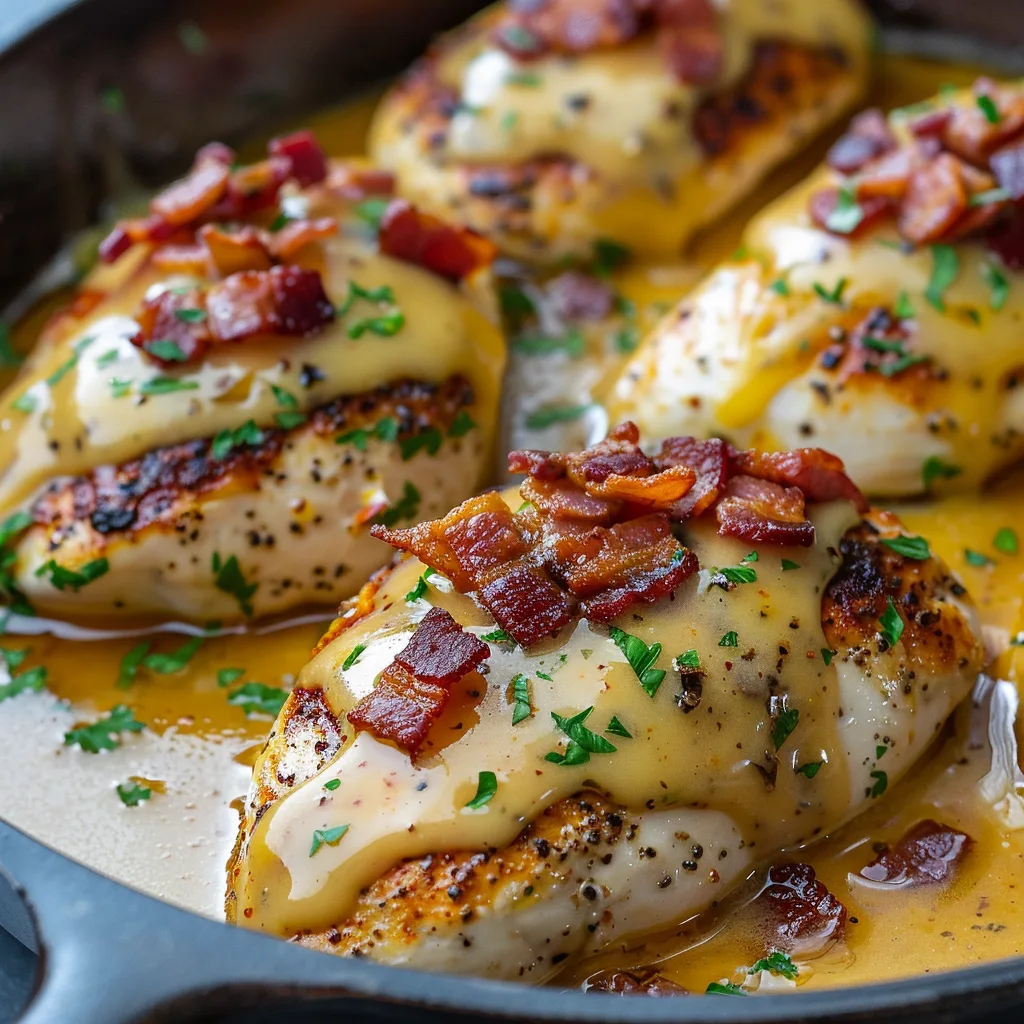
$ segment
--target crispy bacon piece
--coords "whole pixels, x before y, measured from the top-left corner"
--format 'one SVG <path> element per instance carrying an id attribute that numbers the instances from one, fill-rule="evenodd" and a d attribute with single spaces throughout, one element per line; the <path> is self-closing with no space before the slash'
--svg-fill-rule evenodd
<path id="1" fill-rule="evenodd" d="M 856 181 L 856 196 L 865 211 L 865 219 L 875 216 L 873 208 L 865 209 L 864 205 L 868 199 L 902 200 L 908 189 L 913 171 L 922 162 L 918 153 L 912 146 L 886 153 L 863 168 Z M 881 210 L 888 210 L 887 206 Z"/>
<path id="2" fill-rule="evenodd" d="M 323 181 L 327 173 L 327 162 L 325 154 L 311 131 L 301 130 L 290 135 L 275 138 L 270 141 L 268 149 L 270 155 L 287 159 L 290 165 L 288 175 L 292 178 L 303 188 Z"/>
<path id="3" fill-rule="evenodd" d="M 874 108 L 862 112 L 853 118 L 847 131 L 829 150 L 827 159 L 828 165 L 845 175 L 855 174 L 875 158 L 896 148 L 896 140 L 882 111 Z"/>
<path id="4" fill-rule="evenodd" d="M 406 646 L 382 672 L 373 690 L 348 712 L 348 720 L 356 729 L 369 731 L 379 738 L 392 742 L 414 756 L 426 739 L 432 722 L 441 714 L 450 696 L 451 686 L 481 664 L 491 654 L 488 645 L 463 629 L 446 610 L 434 607 L 420 622 Z"/>
<path id="5" fill-rule="evenodd" d="M 346 163 L 341 165 L 336 165 L 330 169 L 326 181 L 326 186 L 341 197 L 351 201 L 357 201 L 372 197 L 391 197 L 396 189 L 394 175 L 389 171 Z"/>
<path id="6" fill-rule="evenodd" d="M 497 251 L 491 242 L 467 228 L 453 226 L 432 215 L 421 212 L 404 200 L 397 199 L 390 203 L 381 221 L 379 243 L 382 253 L 418 265 L 452 281 L 459 281 L 492 263 Z"/>
<path id="7" fill-rule="evenodd" d="M 816 879 L 815 870 L 810 865 L 802 863 L 787 863 L 769 868 L 766 886 L 755 899 L 755 906 L 763 911 L 771 945 L 788 953 L 804 953 L 820 950 L 842 937 L 845 926 L 847 913 L 845 906 L 831 894 L 825 885 Z"/>
<path id="8" fill-rule="evenodd" d="M 926 244 L 942 239 L 967 209 L 967 193 L 960 170 L 960 161 L 952 154 L 942 153 L 934 160 L 919 168 L 912 174 L 899 217 L 899 229 L 902 236 L 917 244 Z"/>
<path id="9" fill-rule="evenodd" d="M 234 275 L 211 287 L 205 298 L 211 333 L 218 342 L 237 342 L 260 335 L 309 336 L 318 332 L 335 317 L 334 308 L 324 291 L 319 272 L 292 266 L 276 266 L 266 271 L 247 271 Z"/>
<path id="10" fill-rule="evenodd" d="M 269 234 L 266 243 L 271 253 L 276 260 L 283 262 L 289 261 L 305 246 L 332 236 L 338 233 L 338 221 L 331 216 L 312 220 L 301 219 L 289 221 L 286 225 L 276 232 Z"/>
<path id="11" fill-rule="evenodd" d="M 554 635 L 570 622 L 575 610 L 575 603 L 539 567 L 520 562 L 514 564 L 508 571 L 497 575 L 482 587 L 479 593 L 481 602 L 491 613 L 499 625 L 504 629 L 523 647 L 528 647 L 547 637 Z"/>
<path id="12" fill-rule="evenodd" d="M 231 174 L 228 166 L 218 159 L 203 156 L 193 167 L 188 176 L 173 184 L 156 196 L 151 203 L 151 211 L 168 224 L 178 227 L 190 223 L 214 205 L 225 195 Z"/>
<path id="13" fill-rule="evenodd" d="M 208 258 L 213 270 L 224 278 L 236 273 L 249 270 L 258 271 L 269 270 L 272 262 L 260 232 L 248 226 L 232 230 L 209 224 L 199 228 L 198 237 L 208 253 Z"/>
<path id="14" fill-rule="evenodd" d="M 622 508 L 622 502 L 595 497 L 580 489 L 568 479 L 550 481 L 530 476 L 522 485 L 520 491 L 523 498 L 531 503 L 546 516 L 569 520 L 582 520 L 608 524 Z"/>
<path id="15" fill-rule="evenodd" d="M 898 888 L 945 882 L 950 879 L 973 845 L 973 841 L 969 835 L 950 826 L 928 819 L 919 822 L 906 832 L 894 846 L 887 849 L 874 860 L 861 869 L 860 876 L 875 884 Z"/>
<path id="16" fill-rule="evenodd" d="M 988 234 L 986 241 L 988 248 L 999 257 L 1002 263 L 1011 270 L 1024 270 L 1024 218 L 1019 207 L 1015 207 L 1011 216 L 1001 223 Z"/>
<path id="17" fill-rule="evenodd" d="M 737 476 L 727 483 L 724 495 L 715 507 L 720 533 L 756 543 L 765 543 L 808 547 L 814 543 L 815 534 L 814 525 L 805 519 L 803 491 L 747 476 Z"/>
<path id="18" fill-rule="evenodd" d="M 201 276 L 209 272 L 209 249 L 204 245 L 189 244 L 191 245 L 163 245 L 153 253 L 153 261 L 155 266 L 169 273 L 180 273 Z"/>
<path id="19" fill-rule="evenodd" d="M 1018 200 L 1024 198 L 1024 141 L 1015 141 L 1002 147 L 991 155 L 990 164 L 992 171 L 999 186 L 1006 191 L 1011 199 Z"/>
<path id="20" fill-rule="evenodd" d="M 136 317 L 140 328 L 130 339 L 133 344 L 147 352 L 150 357 L 163 366 L 172 366 L 200 359 L 214 342 L 207 320 L 204 297 L 197 288 L 186 289 L 167 289 L 155 296 L 145 298 Z M 184 359 L 165 358 L 153 351 L 151 345 L 158 341 L 168 341 L 177 346 Z"/>
<path id="21" fill-rule="evenodd" d="M 618 995 L 637 995 L 653 997 L 689 996 L 689 991 L 682 986 L 666 978 L 655 968 L 645 968 L 638 971 L 603 971 L 587 979 L 586 991 L 602 992 Z"/>
<path id="22" fill-rule="evenodd" d="M 861 219 L 852 230 L 843 232 L 844 237 L 856 238 L 864 234 L 886 216 L 893 209 L 890 203 L 885 197 L 877 196 L 866 198 L 858 203 L 861 211 Z M 809 211 L 812 219 L 817 226 L 826 230 L 832 230 L 829 225 L 831 217 L 839 205 L 841 191 L 837 188 L 825 188 L 814 193 L 811 197 Z"/>
<path id="23" fill-rule="evenodd" d="M 715 5 L 709 0 L 658 0 L 653 4 L 658 31 L 658 44 L 671 73 L 678 81 L 692 85 L 705 86 L 713 84 L 721 73 L 724 60 L 724 40 Z"/>
<path id="24" fill-rule="evenodd" d="M 979 78 L 973 87 L 976 98 L 987 97 L 995 107 L 997 119 L 993 124 L 978 103 L 951 107 L 951 116 L 942 134 L 942 141 L 946 148 L 979 167 L 985 168 L 993 152 L 1005 143 L 1024 132 L 1024 92 L 1014 86 L 1000 86 L 986 78 Z"/>
<path id="25" fill-rule="evenodd" d="M 787 451 L 767 453 L 750 450 L 731 450 L 730 461 L 733 472 L 751 476 L 800 489 L 808 501 L 850 500 L 862 515 L 868 510 L 868 503 L 861 492 L 845 473 L 842 461 L 836 456 L 819 448 L 804 448 Z"/>
<path id="26" fill-rule="evenodd" d="M 505 50 L 520 60 L 535 58 L 545 52 L 578 53 L 619 46 L 634 37 L 640 29 L 640 20 L 635 0 L 509 0 L 507 13 L 495 28 L 495 41 Z"/>
<path id="27" fill-rule="evenodd" d="M 690 467 L 695 473 L 695 483 L 689 492 L 681 499 L 672 512 L 672 518 L 680 520 L 701 515 L 718 497 L 728 478 L 730 445 L 719 439 L 702 440 L 691 437 L 666 438 L 655 461 L 660 470 L 681 465 Z"/>

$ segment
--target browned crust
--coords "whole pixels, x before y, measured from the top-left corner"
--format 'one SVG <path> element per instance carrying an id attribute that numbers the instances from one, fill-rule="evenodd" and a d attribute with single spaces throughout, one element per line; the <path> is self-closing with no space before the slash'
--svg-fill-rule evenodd
<path id="1" fill-rule="evenodd" d="M 544 898 L 566 872 L 559 866 L 571 855 L 591 855 L 593 864 L 613 853 L 619 841 L 630 842 L 637 829 L 623 807 L 589 791 L 561 801 L 549 808 L 508 846 L 499 851 L 445 853 L 400 863 L 362 891 L 352 914 L 343 922 L 319 932 L 303 932 L 294 937 L 300 944 L 327 952 L 356 956 L 370 955 L 378 943 L 388 946 L 411 945 L 434 930 L 449 929 L 457 922 L 468 924 L 478 912 L 486 912 L 493 901 L 495 889 L 519 884 L 524 904 Z M 529 895 L 522 891 L 532 885 Z"/>
<path id="2" fill-rule="evenodd" d="M 77 521 L 88 520 L 95 531 L 106 536 L 136 534 L 155 523 L 174 525 L 182 502 L 223 489 L 256 490 L 261 477 L 274 474 L 274 466 L 283 451 L 309 433 L 324 438 L 353 430 L 368 428 L 389 417 L 397 421 L 399 442 L 434 428 L 446 433 L 459 411 L 473 403 L 473 391 L 467 379 L 454 375 L 441 385 L 405 379 L 374 390 L 338 398 L 314 410 L 306 423 L 289 430 L 272 427 L 263 427 L 263 440 L 259 445 L 236 448 L 220 461 L 211 454 L 212 439 L 206 438 L 152 450 L 139 459 L 119 465 L 100 466 L 84 476 L 55 480 L 40 496 L 33 509 L 35 522 L 48 528 L 53 538 Z"/>

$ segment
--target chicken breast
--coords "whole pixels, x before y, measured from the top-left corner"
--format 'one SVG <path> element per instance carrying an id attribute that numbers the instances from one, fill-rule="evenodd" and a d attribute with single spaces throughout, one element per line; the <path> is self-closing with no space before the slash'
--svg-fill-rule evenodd
<path id="1" fill-rule="evenodd" d="M 338 603 L 388 558 L 387 548 L 369 536 L 371 523 L 402 523 L 441 513 L 484 482 L 492 454 L 504 345 L 495 323 L 487 243 L 390 200 L 391 177 L 359 163 L 328 165 L 307 133 L 276 141 L 267 162 L 232 170 L 224 147 L 206 147 L 188 177 L 155 198 L 149 219 L 120 224 L 100 250 L 107 260 L 90 275 L 71 308 L 52 321 L 22 372 L 0 400 L 0 502 L 6 558 L 3 584 L 13 608 L 63 615 L 144 614 L 181 616 L 200 621 L 277 613 L 308 603 Z"/>
<path id="2" fill-rule="evenodd" d="M 860 116 L 833 149 L 827 166 L 755 218 L 746 233 L 742 256 L 720 266 L 673 310 L 644 342 L 614 384 L 607 402 L 611 419 L 633 418 L 652 441 L 681 432 L 726 437 L 739 444 L 771 449 L 813 443 L 838 453 L 859 485 L 875 496 L 902 496 L 951 487 L 975 488 L 1024 455 L 1024 404 L 1019 386 L 1022 364 L 1017 324 L 1024 311 L 1024 222 L 1011 198 L 1024 192 L 1017 177 L 1024 127 L 1024 87 L 980 80 L 972 91 L 949 94 L 883 118 L 877 111 Z"/>
<path id="3" fill-rule="evenodd" d="M 649 257 L 672 257 L 693 233 L 751 191 L 764 175 L 856 102 L 866 86 L 870 26 L 858 3 L 846 0 L 829 4 L 827 15 L 813 0 L 695 2 L 622 0 L 521 2 L 510 0 L 492 7 L 440 41 L 381 102 L 371 134 L 371 156 L 396 174 L 400 194 L 438 215 L 457 218 L 494 240 L 502 251 L 529 262 L 555 263 L 569 256 L 588 259 L 608 239 Z"/>
<path id="4" fill-rule="evenodd" d="M 912 766 L 971 687 L 983 658 L 974 608 L 960 584 L 920 538 L 906 538 L 894 516 L 867 509 L 837 461 L 814 449 L 766 458 L 687 438 L 671 439 L 653 461 L 643 456 L 629 424 L 604 443 L 572 456 L 514 452 L 510 465 L 530 474 L 521 491 L 472 499 L 437 523 L 380 534 L 413 555 L 377 575 L 342 613 L 301 673 L 257 763 L 229 879 L 228 918 L 330 952 L 429 969 L 541 983 L 574 958 L 690 917 L 718 901 L 757 864 L 816 840 L 879 798 Z"/>

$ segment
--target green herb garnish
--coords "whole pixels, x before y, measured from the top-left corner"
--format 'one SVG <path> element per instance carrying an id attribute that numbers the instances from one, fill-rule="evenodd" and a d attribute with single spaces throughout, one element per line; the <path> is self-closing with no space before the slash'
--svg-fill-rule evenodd
<path id="1" fill-rule="evenodd" d="M 891 597 L 887 597 L 887 605 L 879 619 L 881 635 L 890 648 L 895 646 L 899 641 L 904 629 L 904 622 L 895 607 Z"/>
<path id="2" fill-rule="evenodd" d="M 927 301 L 938 311 L 944 313 L 946 309 L 944 298 L 945 292 L 955 281 L 959 273 L 959 259 L 956 249 L 952 246 L 944 244 L 931 245 L 933 264 L 930 279 L 924 294 Z"/>
<path id="3" fill-rule="evenodd" d="M 998 550 L 1006 554 L 1017 555 L 1019 548 L 1019 544 L 1017 532 L 1013 528 L 1007 527 L 1003 527 L 998 530 L 993 539 L 993 546 Z"/>
<path id="4" fill-rule="evenodd" d="M 821 648 L 820 651 L 822 658 L 826 667 L 830 666 L 834 658 L 836 651 L 826 648 Z"/>
<path id="5" fill-rule="evenodd" d="M 313 857 L 324 845 L 331 846 L 335 846 L 347 832 L 350 826 L 347 824 L 331 828 L 314 830 L 309 855 L 309 857 Z"/>
<path id="6" fill-rule="evenodd" d="M 724 634 L 718 643 L 718 647 L 738 647 L 738 635 L 736 631 L 729 631 Z"/>
<path id="7" fill-rule="evenodd" d="M 848 278 L 842 277 L 836 283 L 830 292 L 820 282 L 813 282 L 812 288 L 815 292 L 822 300 L 835 305 L 841 305 L 843 293 L 848 285 Z"/>
<path id="8" fill-rule="evenodd" d="M 420 492 L 411 482 L 405 481 L 401 498 L 395 503 L 374 517 L 374 522 L 389 528 L 394 526 L 403 519 L 413 519 L 418 513 L 421 497 Z"/>
<path id="9" fill-rule="evenodd" d="M 365 452 L 370 440 L 374 439 L 386 442 L 392 442 L 397 439 L 399 431 L 399 425 L 396 419 L 387 416 L 369 429 L 359 428 L 347 432 L 335 438 L 336 444 L 351 444 L 360 451 Z"/>
<path id="10" fill-rule="evenodd" d="M 926 491 L 931 489 L 933 483 L 940 479 L 951 479 L 961 475 L 963 471 L 961 467 L 949 463 L 937 456 L 929 456 L 922 465 L 922 476 L 923 486 Z"/>
<path id="11" fill-rule="evenodd" d="M 513 726 L 531 716 L 532 712 L 532 706 L 530 692 L 530 681 L 523 673 L 519 673 L 512 679 L 513 701 L 513 715 L 512 722 Z"/>
<path id="12" fill-rule="evenodd" d="M 615 627 L 610 627 L 610 637 L 626 658 L 648 696 L 654 697 L 666 674 L 666 670 L 653 668 L 662 652 L 662 643 L 655 643 L 649 646 L 640 638 Z"/>
<path id="13" fill-rule="evenodd" d="M 77 728 L 66 733 L 64 737 L 64 745 L 69 746 L 77 745 L 86 753 L 98 753 L 102 750 L 115 750 L 121 741 L 117 737 L 123 732 L 139 732 L 145 729 L 145 724 L 136 720 L 132 709 L 122 704 L 117 704 L 105 717 L 90 725 Z"/>
<path id="14" fill-rule="evenodd" d="M 992 311 L 997 312 L 1003 308 L 1009 293 L 1009 281 L 999 268 L 991 263 L 983 261 L 979 267 L 979 271 L 990 292 L 989 299 L 989 306 Z"/>
<path id="15" fill-rule="evenodd" d="M 986 567 L 994 564 L 992 559 L 980 552 L 968 548 L 964 550 L 964 557 L 966 562 L 973 567 Z"/>
<path id="16" fill-rule="evenodd" d="M 976 104 L 990 124 L 999 124 L 1001 120 L 1001 116 L 995 103 L 991 97 L 987 95 L 978 95 L 976 98 Z"/>
<path id="17" fill-rule="evenodd" d="M 627 738 L 632 738 L 632 735 L 616 716 L 612 716 L 608 726 L 606 727 L 605 732 Z"/>
<path id="18" fill-rule="evenodd" d="M 399 440 L 399 445 L 402 461 L 408 461 L 421 451 L 425 449 L 430 456 L 436 455 L 443 443 L 443 435 L 437 427 L 429 427 L 419 433 Z"/>
<path id="19" fill-rule="evenodd" d="M 772 738 L 775 749 L 779 750 L 798 725 L 799 717 L 799 710 L 795 708 L 785 708 L 777 717 L 772 728 Z"/>
<path id="20" fill-rule="evenodd" d="M 39 578 L 47 574 L 53 587 L 61 591 L 69 589 L 76 593 L 83 587 L 106 574 L 109 570 L 109 562 L 104 556 L 82 565 L 78 570 L 70 570 L 51 559 L 36 569 L 34 575 Z"/>
<path id="21" fill-rule="evenodd" d="M 471 809 L 478 809 L 489 803 L 496 793 L 497 789 L 497 780 L 494 772 L 485 770 L 478 773 L 478 785 L 476 795 L 464 806 Z"/>
<path id="22" fill-rule="evenodd" d="M 152 794 L 151 789 L 132 781 L 132 782 L 117 785 L 116 792 L 124 805 L 131 808 L 136 807 L 141 803 L 150 799 Z"/>
<path id="23" fill-rule="evenodd" d="M 550 407 L 533 412 L 526 417 L 524 422 L 527 429 L 544 429 L 558 423 L 576 420 L 593 408 L 596 403 L 586 403 L 581 405 L 558 407 Z"/>
<path id="24" fill-rule="evenodd" d="M 876 780 L 870 791 L 870 797 L 876 798 L 884 794 L 889 784 L 886 771 L 876 770 L 869 773 L 871 778 Z"/>
<path id="25" fill-rule="evenodd" d="M 899 554 L 909 559 L 923 561 L 928 559 L 931 554 L 928 542 L 925 538 L 918 536 L 909 536 L 902 535 L 892 538 L 882 538 L 882 543 Z"/>
<path id="26" fill-rule="evenodd" d="M 219 688 L 225 688 L 229 686 L 244 675 L 246 671 L 244 668 L 232 667 L 225 667 L 217 671 L 217 684 Z"/>
<path id="27" fill-rule="evenodd" d="M 211 562 L 211 567 L 215 577 L 215 586 L 220 590 L 236 598 L 243 613 L 247 616 L 253 616 L 253 609 L 250 600 L 258 588 L 258 583 L 248 583 L 245 579 L 237 558 L 234 554 L 224 560 L 218 552 L 214 552 Z"/>
<path id="28" fill-rule="evenodd" d="M 854 231 L 861 223 L 865 214 L 856 199 L 855 193 L 851 187 L 843 186 L 838 191 L 836 204 L 826 220 L 826 227 L 834 233 L 846 235 Z"/>
<path id="29" fill-rule="evenodd" d="M 747 992 L 743 990 L 741 986 L 731 983 L 727 983 L 711 982 L 706 989 L 706 994 L 711 994 L 735 996 L 747 996 Z"/>
<path id="30" fill-rule="evenodd" d="M 755 974 L 761 971 L 767 971 L 774 975 L 778 975 L 793 981 L 798 975 L 798 968 L 787 953 L 780 951 L 772 951 L 767 957 L 757 960 L 748 970 L 748 974 Z"/>
<path id="31" fill-rule="evenodd" d="M 585 727 L 584 722 L 594 709 L 590 707 L 574 716 L 567 718 L 552 712 L 552 717 L 558 727 L 570 740 L 565 753 L 551 752 L 547 754 L 545 759 L 554 763 L 565 765 L 584 763 L 589 760 L 591 754 L 606 754 L 616 752 L 617 748 L 604 738 Z"/>
<path id="32" fill-rule="evenodd" d="M 211 443 L 210 450 L 211 457 L 218 461 L 225 459 L 234 448 L 246 445 L 254 447 L 263 443 L 265 436 L 262 431 L 251 418 L 234 430 L 227 428 L 218 432 Z"/>
<path id="33" fill-rule="evenodd" d="M 182 391 L 195 390 L 199 389 L 199 382 L 167 377 L 156 377 L 142 382 L 139 388 L 139 394 L 147 396 L 157 396 Z"/>
<path id="34" fill-rule="evenodd" d="M 432 568 L 428 567 L 419 577 L 413 589 L 406 593 L 405 598 L 407 602 L 412 603 L 423 597 L 427 591 L 429 578 L 434 575 L 436 571 Z"/>
<path id="35" fill-rule="evenodd" d="M 818 761 L 808 762 L 794 769 L 795 773 L 804 775 L 807 779 L 813 779 L 822 767 L 823 762 Z"/>
<path id="36" fill-rule="evenodd" d="M 490 643 L 502 643 L 515 644 L 515 640 L 504 630 L 499 628 L 482 635 L 481 639 L 485 642 Z"/>
<path id="37" fill-rule="evenodd" d="M 43 690 L 47 679 L 47 668 L 38 666 L 24 672 L 13 675 L 8 682 L 0 684 L 0 702 L 24 692 L 39 692 Z M 17 652 L 5 652 L 5 660 L 12 654 Z M 11 668 L 9 660 L 7 666 Z"/>
<path id="38" fill-rule="evenodd" d="M 203 643 L 204 637 L 193 637 L 176 650 L 168 654 L 154 653 L 145 655 L 141 660 L 141 664 L 148 669 L 159 674 L 172 674 L 182 671 Z"/>
<path id="39" fill-rule="evenodd" d="M 341 780 L 338 778 L 334 778 L 325 783 L 322 788 L 332 792 L 337 790 L 341 784 Z"/>
<path id="40" fill-rule="evenodd" d="M 349 653 L 346 657 L 342 665 L 342 670 L 346 671 L 352 668 L 358 661 L 363 652 L 367 649 L 365 644 L 357 644 Z"/>
<path id="41" fill-rule="evenodd" d="M 279 713 L 289 694 L 287 690 L 280 688 L 268 686 L 259 682 L 250 682 L 244 684 L 239 688 L 229 693 L 227 700 L 228 704 L 242 708 L 246 716 L 256 713 L 262 713 L 274 717 Z"/>
<path id="42" fill-rule="evenodd" d="M 551 335 L 539 333 L 530 333 L 521 335 L 513 339 L 511 346 L 513 350 L 522 354 L 531 356 L 544 355 L 563 352 L 572 358 L 577 358 L 583 355 L 585 350 L 585 340 L 581 332 L 577 329 L 571 329 L 562 335 Z"/>

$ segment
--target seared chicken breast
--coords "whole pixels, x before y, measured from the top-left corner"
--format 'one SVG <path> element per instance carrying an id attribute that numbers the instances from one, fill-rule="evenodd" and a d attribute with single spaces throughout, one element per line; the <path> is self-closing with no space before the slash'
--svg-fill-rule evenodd
<path id="1" fill-rule="evenodd" d="M 871 512 L 835 458 L 813 448 L 767 456 L 715 442 L 673 437 L 652 460 L 639 449 L 636 428 L 628 423 L 591 450 L 563 456 L 537 451 L 513 452 L 509 467 L 529 475 L 520 491 L 473 498 L 437 522 L 374 533 L 410 554 L 375 577 L 341 613 L 303 669 L 256 765 L 229 882 L 228 915 L 238 923 L 324 950 L 410 966 L 540 983 L 572 958 L 689 917 L 720 900 L 759 863 L 824 835 L 876 800 L 912 766 L 972 685 L 983 658 L 974 606 L 948 568 L 886 512 Z"/>
<path id="2" fill-rule="evenodd" d="M 1018 325 L 1024 310 L 1024 222 L 1021 218 L 1024 86 L 979 80 L 972 90 L 954 93 L 883 116 L 877 111 L 860 115 L 831 152 L 828 164 L 750 223 L 742 253 L 716 270 L 674 309 L 643 343 L 612 388 L 608 403 L 611 418 L 632 417 L 652 441 L 681 432 L 718 436 L 766 449 L 817 443 L 838 454 L 857 483 L 872 495 L 899 496 L 952 487 L 974 488 L 1024 455 L 1024 403 L 1019 386 L 1023 364 Z"/>
<path id="3" fill-rule="evenodd" d="M 440 40 L 383 100 L 371 132 L 371 156 L 396 174 L 399 193 L 438 215 L 456 218 L 491 238 L 502 251 L 529 262 L 554 263 L 568 256 L 587 258 L 610 239 L 648 257 L 675 255 L 689 237 L 749 192 L 767 172 L 854 104 L 866 86 L 870 24 L 857 2 L 840 0 L 824 8 L 811 0 L 685 0 L 541 0 L 510 0 L 496 5 Z"/>
<path id="4" fill-rule="evenodd" d="M 387 558 L 387 548 L 367 533 L 373 522 L 397 524 L 440 513 L 481 485 L 490 460 L 504 347 L 497 329 L 489 276 L 490 244 L 391 199 L 391 177 L 361 163 L 329 165 L 307 132 L 272 142 L 268 161 L 239 169 L 225 146 L 204 148 L 189 175 L 156 197 L 146 220 L 120 223 L 100 249 L 105 261 L 91 274 L 70 310 L 54 318 L 24 369 L 0 400 L 0 499 L 6 555 L 4 584 L 13 606 L 60 614 L 149 613 L 205 620 L 277 613 L 307 602 L 337 603 Z"/>

